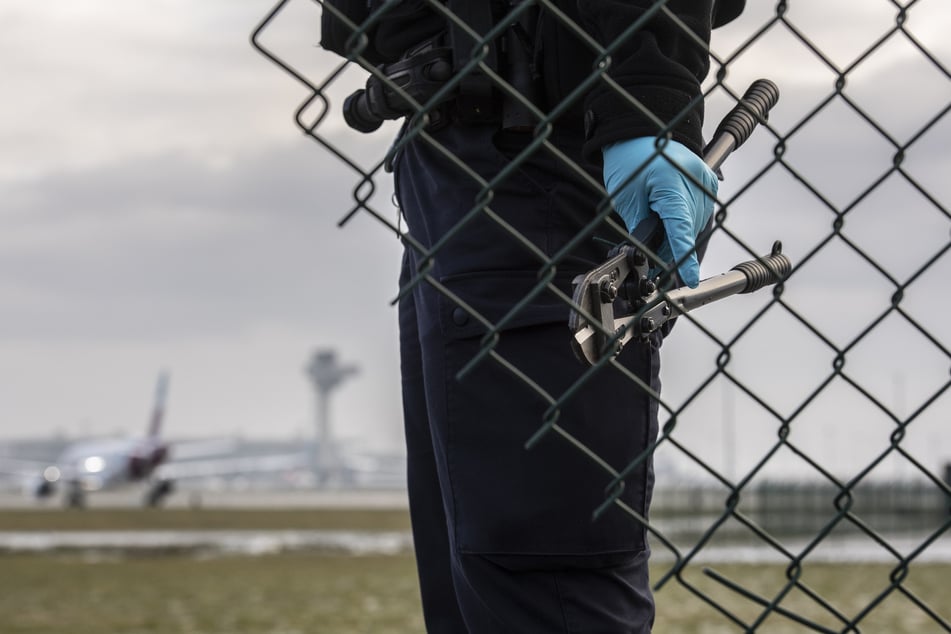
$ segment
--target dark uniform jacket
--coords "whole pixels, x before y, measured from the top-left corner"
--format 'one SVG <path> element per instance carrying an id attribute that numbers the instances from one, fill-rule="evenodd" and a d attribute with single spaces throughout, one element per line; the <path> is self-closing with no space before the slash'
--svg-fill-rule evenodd
<path id="1" fill-rule="evenodd" d="M 535 46 L 535 58 L 544 88 L 543 111 L 549 111 L 573 94 L 577 87 L 591 76 L 598 54 L 587 37 L 610 52 L 607 75 L 666 125 L 672 124 L 673 137 L 699 154 L 702 146 L 701 129 L 703 113 L 699 86 L 709 69 L 708 43 L 711 29 L 727 23 L 741 14 L 746 0 L 669 0 L 662 5 L 693 32 L 689 34 L 656 5 L 656 0 L 555 0 L 555 5 L 584 32 L 580 33 L 550 11 L 542 9 Z M 656 135 L 665 131 L 604 80 L 597 80 L 573 102 L 557 124 L 585 131 L 585 155 L 594 162 L 600 161 L 600 149 L 610 142 L 631 138 Z M 392 7 L 369 29 L 369 43 L 361 55 L 371 64 L 394 62 L 411 46 L 446 29 L 445 20 L 423 0 L 407 0 Z M 322 23 L 322 46 L 343 54 L 352 31 L 325 8 Z M 333 5 L 352 5 L 354 22 L 361 23 L 383 4 L 382 0 L 343 2 L 338 0 Z M 633 33 L 620 37 L 639 20 L 644 20 Z"/>

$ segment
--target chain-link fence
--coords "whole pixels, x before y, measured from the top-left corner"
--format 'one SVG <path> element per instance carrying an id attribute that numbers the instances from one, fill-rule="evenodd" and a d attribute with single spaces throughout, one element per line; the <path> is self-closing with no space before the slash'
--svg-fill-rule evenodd
<path id="1" fill-rule="evenodd" d="M 879 608 L 900 598 L 915 615 L 913 631 L 951 631 L 947 604 L 927 603 L 909 580 L 919 567 L 946 556 L 951 514 L 949 427 L 949 300 L 951 167 L 943 146 L 951 131 L 951 50 L 943 31 L 949 8 L 940 0 L 858 0 L 831 2 L 799 0 L 749 6 L 739 19 L 714 33 L 710 53 L 713 68 L 703 84 L 707 136 L 755 78 L 768 77 L 781 87 L 780 103 L 723 169 L 710 248 L 703 263 L 705 277 L 767 252 L 772 241 L 781 238 L 793 265 L 791 273 L 770 289 L 712 304 L 679 319 L 676 334 L 665 343 L 664 392 L 659 395 L 661 434 L 648 451 L 623 465 L 609 465 L 557 423 L 561 405 L 603 366 L 617 363 L 603 353 L 581 381 L 561 394 L 546 393 L 496 351 L 497 336 L 524 307 L 520 302 L 492 321 L 433 279 L 425 264 L 400 292 L 429 283 L 483 323 L 487 333 L 466 371 L 480 363 L 502 363 L 550 404 L 526 450 L 540 437 L 558 437 L 605 469 L 605 498 L 595 514 L 618 503 L 622 480 L 648 458 L 656 461 L 658 482 L 650 521 L 628 508 L 634 521 L 647 523 L 656 560 L 666 565 L 654 588 L 677 583 L 737 627 L 751 632 L 779 619 L 808 631 L 857 632 L 874 625 Z M 487 56 L 503 25 L 473 40 L 471 63 L 424 96 L 391 89 L 416 112 L 398 137 L 396 123 L 386 123 L 373 142 L 346 127 L 340 111 L 346 97 L 364 85 L 368 71 L 385 82 L 387 77 L 364 58 L 367 31 L 400 3 L 383 1 L 364 24 L 350 24 L 349 62 L 281 36 L 287 24 L 312 24 L 314 44 L 321 11 L 336 11 L 318 0 L 281 0 L 263 20 L 251 41 L 263 53 L 308 91 L 295 116 L 298 126 L 335 158 L 336 168 L 351 175 L 352 204 L 335 210 L 342 226 L 359 216 L 375 218 L 383 231 L 399 234 L 424 264 L 437 256 L 444 239 L 428 249 L 406 234 L 391 201 L 388 169 L 394 155 L 411 139 L 425 139 L 444 99 L 470 71 L 481 71 L 497 92 L 516 99 L 517 90 L 493 71 Z M 466 232 L 469 219 L 488 216 L 538 260 L 538 282 L 529 295 L 552 289 L 577 311 L 585 312 L 551 281 L 564 253 L 546 255 L 491 209 L 492 189 L 534 152 L 552 151 L 549 124 L 596 82 L 608 80 L 608 63 L 594 65 L 588 82 L 545 112 L 528 105 L 534 141 L 491 182 L 480 181 L 483 194 L 454 232 Z M 814 567 L 850 556 L 851 549 L 890 568 L 855 605 L 834 605 L 812 584 Z M 737 610 L 689 573 L 738 544 L 757 547 L 734 556 L 757 556 L 783 564 L 785 575 L 768 586 L 708 570 L 705 575 L 755 609 Z M 550 1 L 509 3 L 510 24 L 523 12 L 536 7 L 609 60 L 613 47 L 599 48 Z M 612 215 L 606 198 L 591 212 L 591 228 Z M 677 21 L 663 0 L 650 11 Z M 440 3 L 432 3 L 452 24 L 462 23 Z M 632 375 L 631 390 L 651 390 Z M 562 154 L 561 158 L 583 177 L 585 171 Z"/>

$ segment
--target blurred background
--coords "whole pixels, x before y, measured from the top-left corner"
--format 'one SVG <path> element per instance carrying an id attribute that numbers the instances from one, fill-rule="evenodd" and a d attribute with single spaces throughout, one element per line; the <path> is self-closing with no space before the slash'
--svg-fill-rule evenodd
<path id="1" fill-rule="evenodd" d="M 56 509 L 65 504 L 127 508 L 151 501 L 171 507 L 365 508 L 398 513 L 398 520 L 354 519 L 346 528 L 389 527 L 400 537 L 371 551 L 407 552 L 395 300 L 401 247 L 391 228 L 363 212 L 337 226 L 354 202 L 358 172 L 301 133 L 294 112 L 313 94 L 252 48 L 249 35 L 273 8 L 280 7 L 259 43 L 323 89 L 332 106 L 317 132 L 363 171 L 373 170 L 393 139 L 395 123 L 370 136 L 346 129 L 338 104 L 365 80 L 365 73 L 318 48 L 320 3 L 307 0 L 273 1 L 9 0 L 0 5 L 3 101 L 0 131 L 0 494 L 7 507 Z M 951 399 L 949 394 L 951 196 L 949 7 L 942 1 L 797 0 L 780 4 L 751 2 L 741 19 L 714 33 L 707 135 L 753 79 L 767 76 L 779 85 L 782 96 L 769 121 L 726 165 L 720 191 L 730 234 L 711 244 L 702 276 L 712 276 L 780 241 L 796 266 L 776 305 L 770 291 L 734 298 L 697 311 L 698 326 L 683 319 L 664 349 L 664 411 L 678 413 L 673 439 L 656 452 L 659 486 L 686 493 L 666 497 L 671 508 L 700 507 L 714 516 L 723 509 L 722 492 L 745 478 L 771 492 L 772 507 L 815 508 L 821 524 L 831 512 L 826 484 L 860 479 L 873 500 L 920 499 L 914 526 L 875 524 L 885 530 L 916 530 L 910 551 L 931 535 L 935 560 L 947 562 L 946 490 L 935 483 L 951 479 Z M 65 471 L 83 472 L 85 493 L 105 487 L 111 456 L 136 461 L 149 477 L 130 492 L 71 498 Z M 396 226 L 388 175 L 376 174 L 370 206 Z M 694 535 L 710 526 L 709 517 L 685 526 L 670 519 L 666 527 Z M 40 533 L 54 523 L 5 524 L 6 532 Z M 322 530 L 334 525 L 297 518 L 283 528 Z M 807 491 L 795 505 L 775 492 L 790 485 Z M 398 572 L 411 598 L 414 585 L 408 560 Z M 312 103 L 300 118 L 313 122 L 323 106 Z M 232 516 L 212 523 L 219 530 L 242 524 Z M 689 496 L 699 488 L 716 491 L 710 499 Z M 180 624 L 164 631 L 196 631 Z"/>
<path id="2" fill-rule="evenodd" d="M 235 437 L 299 442 L 314 436 L 314 390 L 306 369 L 317 350 L 331 349 L 360 372 L 334 393 L 335 435 L 369 450 L 402 451 L 394 300 L 400 246 L 390 230 L 363 213 L 341 230 L 336 224 L 352 205 L 353 172 L 299 132 L 293 112 L 310 94 L 249 46 L 248 34 L 273 6 L 266 2 L 166 2 L 160 12 L 143 2 L 4 2 L 4 115 L 0 120 L 0 196 L 4 229 L 0 238 L 0 346 L 0 444 L 27 439 L 129 434 L 143 430 L 156 374 L 166 370 L 173 376 L 164 433 L 173 438 Z M 727 164 L 720 197 L 731 204 L 726 225 L 753 251 L 765 253 L 776 238 L 799 267 L 783 298 L 841 350 L 889 307 L 892 293 L 949 243 L 947 161 L 950 44 L 941 35 L 948 11 L 939 0 L 915 1 L 903 25 L 912 38 L 895 32 L 897 7 L 891 2 L 822 3 L 800 0 L 787 9 L 781 24 L 769 3 L 750 6 L 741 19 L 715 33 L 713 47 L 727 69 L 724 85 L 739 94 L 752 79 L 767 75 L 783 93 L 770 122 L 786 141 L 784 163 L 749 185 L 772 159 L 777 137 L 761 130 Z M 948 258 L 941 256 L 908 285 L 902 306 L 944 349 L 894 314 L 849 352 L 846 372 L 904 419 L 948 381 Z M 786 418 L 831 374 L 835 351 L 782 311 L 774 311 L 732 351 L 731 372 Z M 733 386 L 711 386 L 683 415 L 681 438 L 704 445 L 710 462 L 737 475 L 752 466 L 775 438 L 776 424 Z M 865 399 L 837 379 L 811 407 L 815 413 L 799 440 L 822 461 L 834 457 L 843 474 L 868 462 L 894 423 L 866 409 Z M 289 2 L 260 39 L 308 77 L 325 78 L 340 61 L 318 48 L 319 3 Z M 720 348 L 685 328 L 666 346 L 665 394 L 675 408 L 707 374 Z M 947 398 L 934 401 L 909 430 L 903 445 L 936 473 L 948 459 Z M 348 131 L 335 108 L 319 130 L 361 164 L 373 166 L 391 142 L 392 125 L 371 136 Z M 770 296 L 725 301 L 697 316 L 723 338 L 736 333 Z M 726 238 L 712 246 L 703 274 L 715 275 L 750 255 Z M 326 90 L 341 97 L 363 82 L 363 72 L 349 66 Z M 718 87 L 709 97 L 708 127 L 732 107 L 732 98 Z M 380 212 L 396 223 L 387 176 L 374 179 Z M 770 460 L 778 472 L 810 478 L 812 470 L 791 456 Z M 932 200 L 891 169 L 898 146 L 909 146 L 900 167 Z M 833 91 L 840 70 L 849 72 L 841 97 Z M 670 466 L 691 470 L 691 462 L 671 453 Z M 841 234 L 832 235 L 837 212 L 846 212 Z M 907 476 L 900 459 L 885 476 Z M 711 429 L 730 446 L 706 441 Z M 842 237 L 871 256 L 866 262 Z"/>
<path id="3" fill-rule="evenodd" d="M 302 93 L 249 46 L 249 33 L 271 7 L 265 2 L 165 3 L 159 11 L 145 2 L 6 2 L 0 11 L 5 26 L 3 81 L 6 97 L 0 131 L 0 198 L 2 205 L 0 356 L 0 458 L 20 442 L 49 439 L 57 446 L 80 438 L 145 434 L 157 375 L 166 371 L 171 379 L 162 434 L 169 439 L 228 438 L 295 445 L 315 440 L 316 390 L 308 369 L 315 354 L 328 348 L 360 371 L 334 395 L 333 412 L 341 417 L 335 431 L 342 444 L 385 453 L 403 451 L 394 316 L 399 244 L 392 236 L 369 228 L 341 231 L 335 226 L 349 192 L 335 186 L 326 158 L 302 140 L 290 117 Z M 300 2 L 310 12 L 286 23 L 282 36 L 303 54 L 318 57 L 319 6 Z M 369 140 L 378 150 L 387 140 Z"/>

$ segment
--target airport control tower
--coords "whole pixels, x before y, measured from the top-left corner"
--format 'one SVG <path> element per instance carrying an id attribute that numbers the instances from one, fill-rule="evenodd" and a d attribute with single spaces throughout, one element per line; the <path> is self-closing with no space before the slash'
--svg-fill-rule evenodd
<path id="1" fill-rule="evenodd" d="M 358 371 L 357 366 L 338 363 L 335 350 L 330 349 L 318 349 L 307 368 L 307 374 L 313 383 L 316 395 L 315 419 L 316 425 L 316 447 L 313 457 L 313 469 L 318 485 L 323 487 L 342 483 L 342 465 L 330 421 L 329 408 L 329 396 L 347 377 L 355 375 Z"/>

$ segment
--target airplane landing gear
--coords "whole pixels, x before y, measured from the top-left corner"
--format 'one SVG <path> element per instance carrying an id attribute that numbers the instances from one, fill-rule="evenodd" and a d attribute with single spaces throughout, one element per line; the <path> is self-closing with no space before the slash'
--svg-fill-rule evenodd
<path id="1" fill-rule="evenodd" d="M 72 509 L 81 509 L 85 508 L 86 504 L 85 494 L 80 483 L 78 482 L 70 482 L 65 493 L 64 502 L 66 507 Z"/>
<path id="2" fill-rule="evenodd" d="M 165 497 L 171 493 L 174 489 L 173 481 L 168 480 L 158 480 L 152 484 L 145 497 L 145 506 L 152 508 L 159 506 Z"/>

